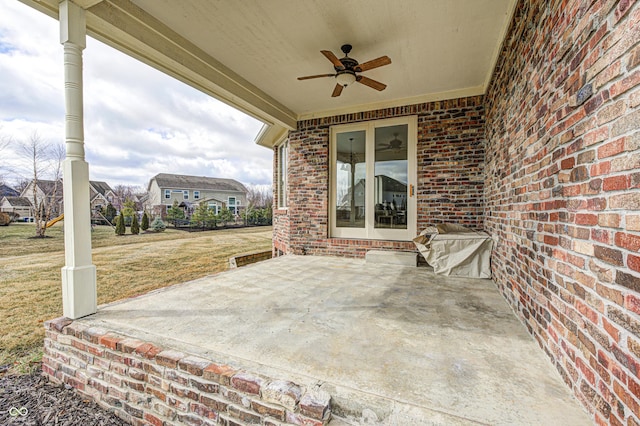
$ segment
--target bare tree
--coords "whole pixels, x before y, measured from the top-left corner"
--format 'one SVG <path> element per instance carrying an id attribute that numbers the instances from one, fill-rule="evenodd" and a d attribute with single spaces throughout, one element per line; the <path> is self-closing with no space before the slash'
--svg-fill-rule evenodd
<path id="1" fill-rule="evenodd" d="M 257 208 L 262 208 L 271 207 L 273 200 L 273 195 L 270 187 L 263 185 L 246 185 L 248 191 L 247 194 L 247 201 L 248 207 Z"/>
<path id="2" fill-rule="evenodd" d="M 113 189 L 116 198 L 112 204 L 120 212 L 124 206 L 124 203 L 128 200 L 132 200 L 132 201 L 136 199 L 136 192 L 139 188 L 135 186 L 131 185 L 117 184 Z"/>
<path id="3" fill-rule="evenodd" d="M 32 178 L 30 184 L 31 188 L 30 200 L 33 206 L 36 231 L 35 236 L 41 238 L 45 237 L 48 220 L 52 218 L 52 213 L 60 214 L 59 207 L 62 202 L 62 163 L 65 153 L 64 147 L 60 144 L 52 145 L 45 142 L 37 133 L 33 133 L 27 141 L 21 144 L 22 155 L 29 163 L 29 167 Z M 48 176 L 52 180 L 44 180 Z"/>
<path id="4" fill-rule="evenodd" d="M 23 192 L 28 186 L 30 182 L 30 179 L 20 178 L 14 187 L 18 193 L 22 194 Z"/>

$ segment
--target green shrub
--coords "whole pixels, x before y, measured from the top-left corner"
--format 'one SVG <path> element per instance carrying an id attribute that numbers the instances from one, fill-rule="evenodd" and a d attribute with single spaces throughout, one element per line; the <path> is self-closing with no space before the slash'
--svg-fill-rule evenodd
<path id="1" fill-rule="evenodd" d="M 113 223 L 113 221 L 116 216 L 117 212 L 114 206 L 110 203 L 106 207 L 104 215 L 107 220 L 111 223 Z"/>
<path id="2" fill-rule="evenodd" d="M 123 214 L 122 211 L 118 217 L 117 216 L 116 222 L 116 226 L 115 231 L 116 235 L 124 235 L 126 231 L 125 223 L 125 219 Z"/>
<path id="3" fill-rule="evenodd" d="M 142 231 L 147 231 L 145 230 L 149 229 L 149 218 L 146 212 L 144 212 L 142 218 L 141 227 Z"/>
<path id="4" fill-rule="evenodd" d="M 138 235 L 140 231 L 140 227 L 138 222 L 137 213 L 134 213 L 134 214 L 132 218 L 131 229 L 131 233 L 135 235 Z"/>
<path id="5" fill-rule="evenodd" d="M 160 217 L 156 217 L 153 221 L 150 226 L 150 229 L 154 232 L 164 232 L 166 228 L 166 224 L 164 223 Z"/>

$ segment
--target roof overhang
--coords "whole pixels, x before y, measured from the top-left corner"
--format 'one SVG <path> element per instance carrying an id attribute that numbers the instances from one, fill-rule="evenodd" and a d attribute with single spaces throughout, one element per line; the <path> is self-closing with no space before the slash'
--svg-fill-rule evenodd
<path id="1" fill-rule="evenodd" d="M 272 0 L 268 1 L 246 0 L 214 2 L 207 0 L 75 0 L 76 4 L 86 9 L 87 31 L 89 35 L 226 103 L 265 123 L 256 140 L 260 145 L 272 146 L 282 140 L 299 120 L 481 94 L 486 90 L 518 0 L 404 0 L 401 4 L 387 0 L 346 1 L 336 0 Z M 341 57 L 340 46 L 346 43 L 354 45 L 350 56 L 363 62 L 385 55 L 392 59 L 390 65 L 369 70 L 363 75 L 388 85 L 383 92 L 358 84 L 347 86 L 340 97 L 330 97 L 336 80 L 327 78 L 299 81 L 296 77 L 334 72 L 332 65 L 319 51 L 330 50 Z M 58 19 L 58 0 L 20 0 L 24 3 Z"/>

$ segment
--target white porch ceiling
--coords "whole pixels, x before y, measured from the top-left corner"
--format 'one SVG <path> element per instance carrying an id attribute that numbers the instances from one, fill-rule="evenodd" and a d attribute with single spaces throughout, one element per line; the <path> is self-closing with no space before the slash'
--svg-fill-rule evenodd
<path id="1" fill-rule="evenodd" d="M 263 135 L 283 134 L 274 129 L 294 128 L 296 120 L 405 104 L 481 94 L 485 91 L 517 0 L 228 0 L 78 0 L 87 10 L 87 24 L 89 34 L 275 127 Z M 342 58 L 340 46 L 346 43 L 354 45 L 350 55 L 361 63 L 387 54 L 393 64 L 364 72 L 366 76 L 387 84 L 386 90 L 379 92 L 359 83 L 346 87 L 339 98 L 330 97 L 336 80 L 328 78 L 300 81 L 296 77 L 334 72 L 332 65 L 319 51 L 330 50 Z M 27 4 L 57 18 L 57 0 L 21 0 Z"/>

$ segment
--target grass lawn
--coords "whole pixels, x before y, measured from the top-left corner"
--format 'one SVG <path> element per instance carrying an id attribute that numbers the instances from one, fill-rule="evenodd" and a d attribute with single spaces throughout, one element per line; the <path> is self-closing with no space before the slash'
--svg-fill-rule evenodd
<path id="1" fill-rule="evenodd" d="M 95 228 L 92 234 L 93 263 L 97 268 L 98 303 L 102 304 L 144 293 L 148 291 L 226 270 L 228 266 L 228 258 L 241 253 L 271 249 L 272 227 L 243 228 L 190 233 L 169 228 L 165 233 L 116 236 L 112 227 L 101 226 Z M 29 238 L 35 233 L 33 224 L 13 224 L 7 227 L 0 227 L 0 365 L 14 364 L 14 371 L 27 371 L 30 364 L 40 361 L 44 332 L 43 321 L 62 316 L 61 269 L 64 265 L 64 241 L 62 225 L 56 225 L 46 231 L 50 238 L 40 239 Z"/>

